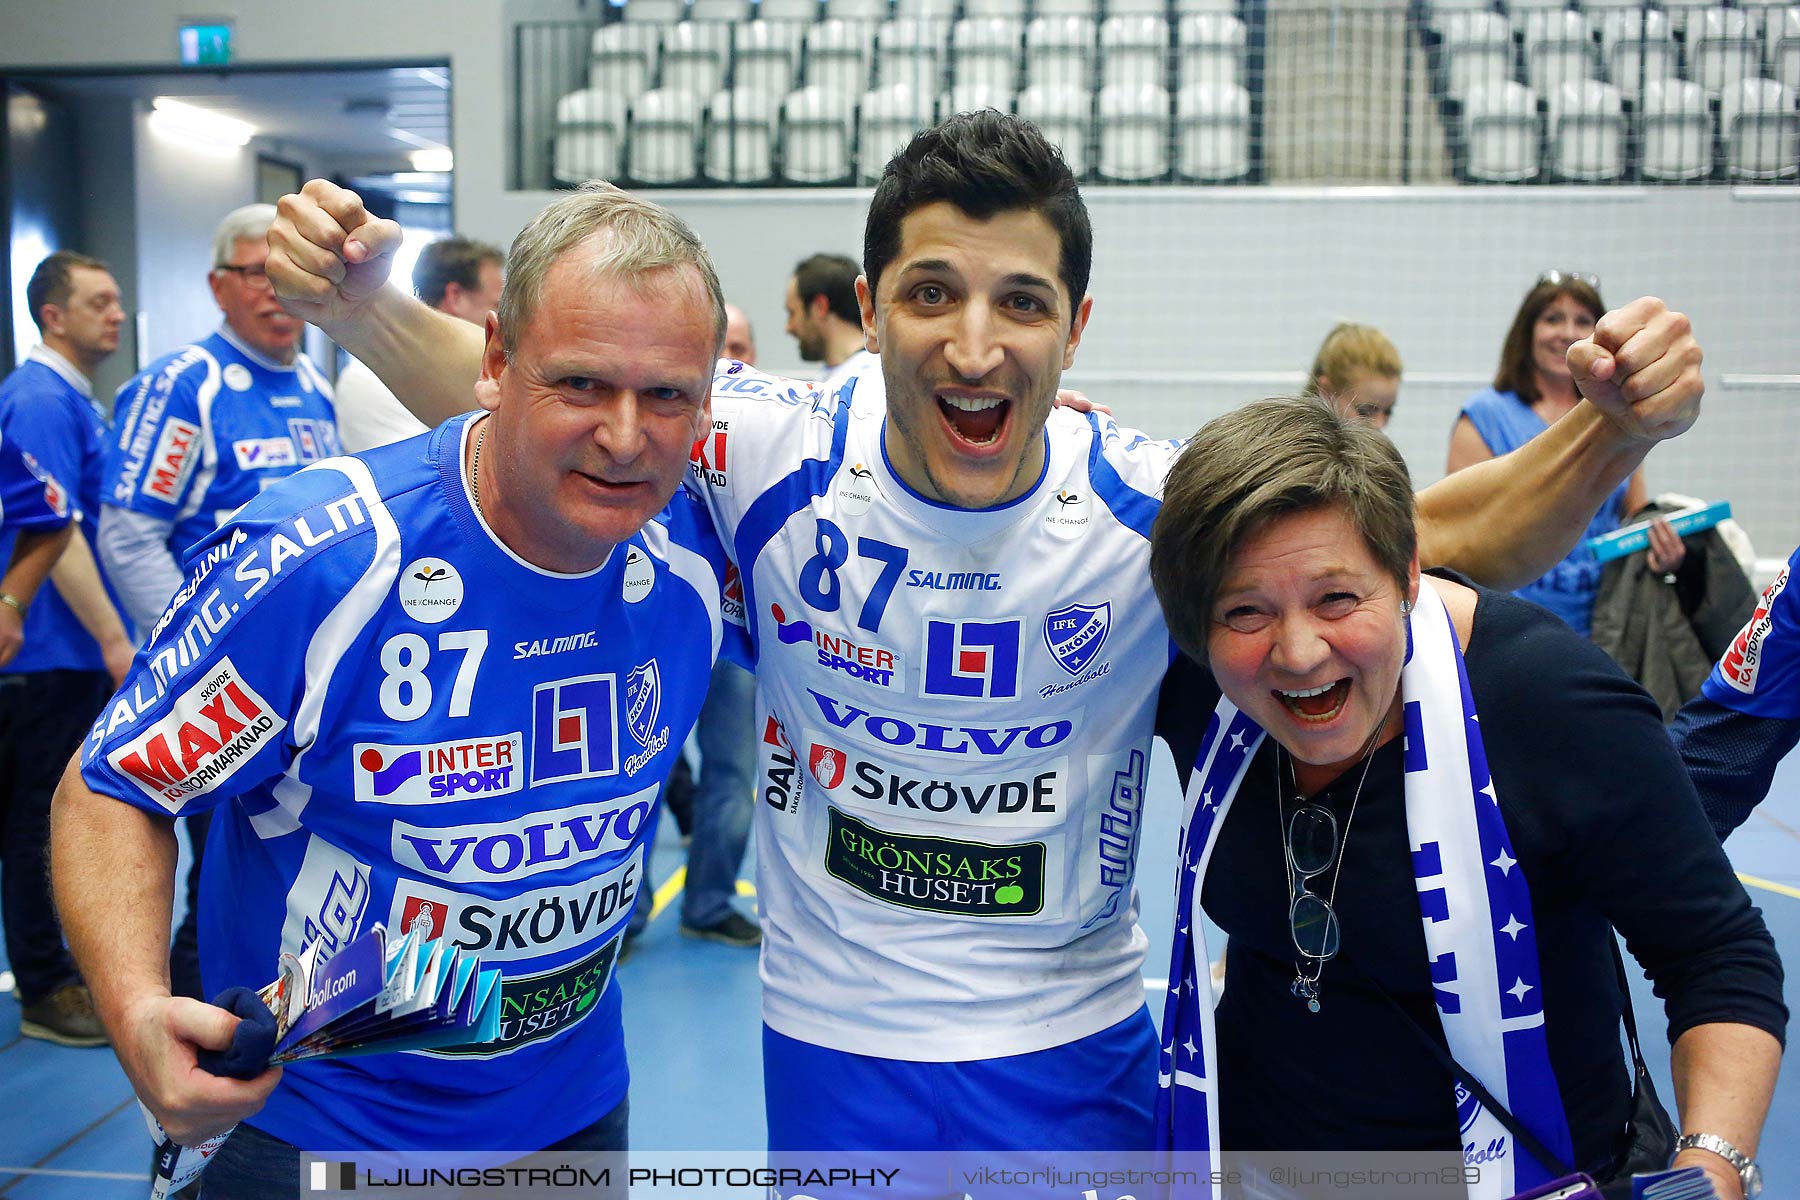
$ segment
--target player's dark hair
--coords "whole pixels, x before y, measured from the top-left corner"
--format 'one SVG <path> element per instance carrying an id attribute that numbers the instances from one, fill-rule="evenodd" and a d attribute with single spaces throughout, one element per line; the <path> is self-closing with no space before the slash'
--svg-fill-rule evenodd
<path id="1" fill-rule="evenodd" d="M 41 333 L 45 330 L 42 310 L 45 305 L 65 306 L 73 289 L 72 273 L 77 268 L 87 268 L 108 271 L 109 267 L 102 260 L 70 250 L 58 250 L 49 255 L 37 265 L 27 285 L 26 295 L 31 317 Z"/>
<path id="2" fill-rule="evenodd" d="M 478 290 L 481 284 L 481 269 L 484 263 L 492 262 L 498 265 L 504 264 L 504 254 L 500 247 L 458 235 L 431 242 L 422 249 L 416 261 L 412 276 L 415 294 L 427 305 L 435 306 L 441 303 L 450 284 L 455 283 L 467 290 Z"/>
<path id="3" fill-rule="evenodd" d="M 948 202 L 973 219 L 986 220 L 1002 213 L 1025 211 L 1040 213 L 1056 232 L 1060 243 L 1059 275 L 1075 308 L 1085 298 L 1092 260 L 1092 230 L 1079 188 L 1059 150 L 1030 122 L 992 109 L 955 115 L 917 135 L 887 163 L 869 206 L 864 238 L 864 272 L 873 293 L 881 273 L 899 254 L 902 221 L 909 213 L 937 202 Z"/>
<path id="4" fill-rule="evenodd" d="M 1493 387 L 1500 392 L 1513 392 L 1528 406 L 1540 399 L 1533 356 L 1533 339 L 1535 323 L 1542 313 L 1561 297 L 1567 295 L 1586 308 L 1596 323 L 1606 311 L 1597 289 L 1586 280 L 1562 275 L 1557 281 L 1542 280 L 1528 292 L 1516 313 L 1504 341 Z"/>
<path id="5" fill-rule="evenodd" d="M 819 253 L 802 260 L 794 270 L 796 294 L 803 309 L 809 309 L 813 298 L 822 295 L 827 299 L 829 311 L 841 320 L 860 328 L 861 314 L 854 284 L 861 270 L 855 260 L 845 255 Z"/>

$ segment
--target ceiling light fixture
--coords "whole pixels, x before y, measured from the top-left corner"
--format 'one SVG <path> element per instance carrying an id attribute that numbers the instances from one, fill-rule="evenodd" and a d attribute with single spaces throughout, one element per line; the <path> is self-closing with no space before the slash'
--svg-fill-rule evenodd
<path id="1" fill-rule="evenodd" d="M 257 131 L 253 125 L 212 111 L 166 97 L 156 97 L 148 120 L 152 127 L 175 137 L 212 146 L 243 147 Z"/>
<path id="2" fill-rule="evenodd" d="M 413 169 L 419 172 L 439 173 L 452 171 L 454 166 L 453 152 L 446 147 L 416 149 L 410 156 L 410 162 Z"/>

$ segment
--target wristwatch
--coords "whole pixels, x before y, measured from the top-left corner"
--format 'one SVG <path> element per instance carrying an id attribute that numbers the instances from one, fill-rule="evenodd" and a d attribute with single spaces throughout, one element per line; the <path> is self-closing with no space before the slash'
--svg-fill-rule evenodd
<path id="1" fill-rule="evenodd" d="M 1722 1137 L 1708 1133 L 1694 1133 L 1681 1135 L 1675 1142 L 1676 1153 L 1692 1148 L 1703 1149 L 1722 1157 L 1736 1169 L 1742 1183 L 1746 1200 L 1756 1200 L 1762 1190 L 1762 1174 L 1759 1164 L 1753 1159 L 1743 1154 Z"/>

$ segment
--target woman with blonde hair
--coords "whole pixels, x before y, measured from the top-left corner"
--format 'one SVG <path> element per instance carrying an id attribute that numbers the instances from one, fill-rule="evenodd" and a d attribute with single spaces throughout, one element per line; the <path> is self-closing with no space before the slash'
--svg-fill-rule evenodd
<path id="1" fill-rule="evenodd" d="M 1395 406 L 1403 365 L 1395 344 L 1375 326 L 1341 322 L 1328 333 L 1315 355 L 1304 394 L 1329 399 L 1343 416 L 1381 429 L 1387 426 Z"/>

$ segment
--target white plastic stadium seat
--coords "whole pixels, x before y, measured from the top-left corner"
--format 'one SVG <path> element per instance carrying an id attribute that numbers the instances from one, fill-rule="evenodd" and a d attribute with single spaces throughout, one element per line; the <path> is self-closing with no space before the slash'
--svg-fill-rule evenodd
<path id="1" fill-rule="evenodd" d="M 853 101 L 867 89 L 873 52 L 874 27 L 866 22 L 829 18 L 807 30 L 805 78 L 807 85 L 826 87 Z"/>
<path id="2" fill-rule="evenodd" d="M 689 10 L 689 20 L 697 22 L 738 22 L 750 19 L 752 12 L 751 0 L 692 0 Z"/>
<path id="3" fill-rule="evenodd" d="M 1101 24 L 1099 34 L 1102 88 L 1111 85 L 1161 84 L 1167 77 L 1167 65 L 1170 36 L 1169 24 L 1165 19 L 1143 15 L 1111 16 Z"/>
<path id="4" fill-rule="evenodd" d="M 1036 16 L 1078 16 L 1097 22 L 1099 18 L 1099 0 L 1037 0 L 1033 10 Z"/>
<path id="5" fill-rule="evenodd" d="M 1493 6 L 1486 0 L 1425 0 L 1425 22 L 1428 29 L 1440 35 L 1445 34 L 1452 19 L 1459 13 L 1478 12 L 1491 12 Z"/>
<path id="6" fill-rule="evenodd" d="M 1563 83 L 1595 78 L 1597 68 L 1594 35 L 1587 19 L 1581 14 L 1565 10 L 1530 12 L 1525 18 L 1524 43 L 1527 78 L 1538 95 L 1548 98 L 1555 94 Z"/>
<path id="7" fill-rule="evenodd" d="M 1108 0 L 1106 9 L 1109 16 L 1128 15 L 1149 15 L 1161 18 L 1167 17 L 1167 5 L 1165 0 Z"/>
<path id="8" fill-rule="evenodd" d="M 754 183 L 768 181 L 773 176 L 774 104 L 766 94 L 753 88 L 738 88 L 715 95 L 710 106 L 704 162 L 706 178 L 723 183 Z"/>
<path id="9" fill-rule="evenodd" d="M 1198 13 L 1218 13 L 1228 15 L 1237 15 L 1237 0 L 1174 0 L 1174 8 L 1177 18 Z"/>
<path id="10" fill-rule="evenodd" d="M 1513 44 L 1510 26 L 1504 17 L 1491 12 L 1455 12 L 1450 15 L 1444 30 L 1444 52 L 1447 61 L 1449 94 L 1458 100 L 1466 99 L 1476 88 L 1493 86 L 1513 79 Z"/>
<path id="11" fill-rule="evenodd" d="M 1185 179 L 1199 181 L 1220 181 L 1243 178 L 1249 171 L 1249 93 L 1239 83 L 1211 81 L 1187 85 L 1176 96 L 1177 173 Z"/>
<path id="12" fill-rule="evenodd" d="M 1535 95 L 1523 85 L 1510 80 L 1475 88 L 1464 103 L 1464 126 L 1468 149 L 1468 172 L 1473 179 L 1489 182 L 1516 182 L 1535 178 L 1540 170 L 1541 125 Z"/>
<path id="13" fill-rule="evenodd" d="M 1005 17 L 1021 24 L 1025 21 L 1025 0 L 964 0 L 963 11 L 965 18 L 995 17 Z"/>
<path id="14" fill-rule="evenodd" d="M 1552 173 L 1561 178 L 1588 181 L 1617 180 L 1624 174 L 1626 125 L 1620 92 L 1613 86 L 1591 80 L 1565 81 L 1552 96 L 1549 109 L 1549 139 Z"/>
<path id="15" fill-rule="evenodd" d="M 734 28 L 732 87 L 754 87 L 772 96 L 785 96 L 794 86 L 802 26 L 794 23 L 759 20 Z"/>
<path id="16" fill-rule="evenodd" d="M 1673 181 L 1704 177 L 1712 171 L 1714 129 L 1712 119 L 1703 90 L 1691 81 L 1668 79 L 1648 81 L 1645 85 L 1641 122 L 1642 174 L 1648 179 Z"/>
<path id="17" fill-rule="evenodd" d="M 1742 80 L 1759 78 L 1761 71 L 1761 43 L 1749 26 L 1747 14 L 1743 10 L 1717 8 L 1698 13 L 1688 26 L 1688 39 L 1692 78 L 1704 88 L 1710 96 L 1722 97 Z"/>
<path id="18" fill-rule="evenodd" d="M 937 113 L 940 120 L 959 113 L 969 113 L 989 109 L 1005 112 L 1011 111 L 1012 93 L 1010 88 L 1003 88 L 990 83 L 957 84 L 940 98 Z"/>
<path id="19" fill-rule="evenodd" d="M 1668 17 L 1672 31 L 1679 35 L 1683 35 L 1688 31 L 1691 24 L 1697 24 L 1703 12 L 1718 5 L 1718 0 L 1659 0 L 1659 5 Z"/>
<path id="20" fill-rule="evenodd" d="M 957 5 L 956 0 L 895 0 L 894 18 L 904 20 L 929 19 L 948 24 L 956 15 Z"/>
<path id="21" fill-rule="evenodd" d="M 952 27 L 951 44 L 954 86 L 985 85 L 1004 89 L 1010 95 L 1016 88 L 1019 71 L 1022 32 L 1020 22 L 1014 19 L 996 16 L 964 18 Z"/>
<path id="22" fill-rule="evenodd" d="M 622 17 L 624 21 L 638 23 L 673 24 L 683 17 L 684 0 L 626 0 L 622 9 Z"/>
<path id="23" fill-rule="evenodd" d="M 886 84 L 865 94 L 860 105 L 861 119 L 858 152 L 858 181 L 864 183 L 877 181 L 892 155 L 908 143 L 915 134 L 933 123 L 931 94 L 919 92 L 909 84 L 903 82 Z"/>
<path id="24" fill-rule="evenodd" d="M 591 88 L 603 89 L 628 100 L 646 90 L 658 66 L 660 46 L 660 28 L 653 25 L 620 22 L 598 28 L 591 38 L 589 82 Z"/>
<path id="25" fill-rule="evenodd" d="M 1161 179 L 1169 173 L 1170 143 L 1169 95 L 1166 89 L 1155 83 L 1115 83 L 1101 88 L 1098 99 L 1099 121 L 1098 174 L 1105 179 L 1128 182 Z"/>
<path id="26" fill-rule="evenodd" d="M 878 23 L 887 20 L 890 14 L 889 0 L 826 0 L 824 18 Z"/>
<path id="27" fill-rule="evenodd" d="M 633 180 L 654 184 L 688 183 L 698 175 L 697 152 L 699 132 L 700 102 L 691 92 L 677 89 L 658 89 L 641 95 L 632 107 L 626 172 Z"/>
<path id="28" fill-rule="evenodd" d="M 808 23 L 818 20 L 821 14 L 819 0 L 758 0 L 759 20 L 789 23 Z"/>
<path id="29" fill-rule="evenodd" d="M 935 20 L 896 20 L 880 25 L 876 43 L 876 77 L 880 88 L 906 83 L 918 96 L 934 97 L 940 89 L 948 28 L 946 23 Z"/>
<path id="30" fill-rule="evenodd" d="M 1759 78 L 1740 81 L 1736 88 L 1726 93 L 1721 101 L 1721 127 L 1726 141 L 1728 170 L 1734 178 L 1768 180 L 1800 176 L 1800 117 L 1793 92 L 1777 81 Z"/>
<path id="31" fill-rule="evenodd" d="M 1800 7 L 1789 7 L 1780 14 L 1778 28 L 1772 21 L 1769 39 L 1773 77 L 1791 90 L 1800 92 Z"/>
<path id="32" fill-rule="evenodd" d="M 1096 39 L 1096 28 L 1091 18 L 1076 16 L 1039 16 L 1031 21 L 1025 31 L 1025 76 L 1027 87 L 1067 84 L 1086 89 L 1091 87 Z"/>
<path id="33" fill-rule="evenodd" d="M 612 179 L 618 175 L 620 151 L 624 139 L 627 110 L 625 100 L 608 90 L 589 88 L 565 95 L 558 101 L 553 152 L 553 174 L 558 182 L 577 185 L 591 179 Z"/>
<path id="34" fill-rule="evenodd" d="M 823 87 L 814 86 L 798 89 L 784 100 L 781 139 L 783 177 L 802 184 L 846 181 L 851 173 L 852 107 L 840 92 Z"/>
<path id="35" fill-rule="evenodd" d="M 1635 96 L 1648 81 L 1677 78 L 1678 53 L 1665 14 L 1654 10 L 1607 12 L 1602 18 L 1599 31 L 1607 78 L 1627 96 Z"/>
<path id="36" fill-rule="evenodd" d="M 728 24 L 706 21 L 686 21 L 667 29 L 663 48 L 661 85 L 665 89 L 687 92 L 703 103 L 723 86 L 732 30 Z"/>
<path id="37" fill-rule="evenodd" d="M 1016 102 L 1016 110 L 1019 116 L 1036 124 L 1047 139 L 1060 149 L 1068 166 L 1077 179 L 1085 178 L 1090 166 L 1089 148 L 1092 132 L 1092 94 L 1087 87 L 1068 84 L 1033 84 L 1020 93 Z"/>
<path id="38" fill-rule="evenodd" d="M 1201 83 L 1243 84 L 1247 36 L 1246 24 L 1235 16 L 1219 14 L 1191 14 L 1181 18 L 1178 27 L 1177 50 L 1178 78 L 1182 91 Z"/>

